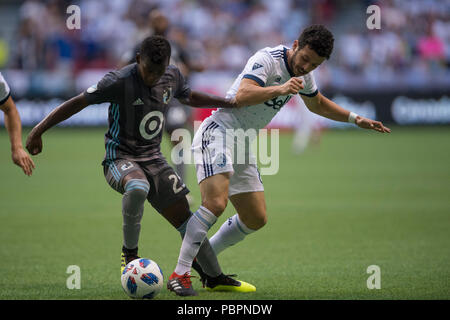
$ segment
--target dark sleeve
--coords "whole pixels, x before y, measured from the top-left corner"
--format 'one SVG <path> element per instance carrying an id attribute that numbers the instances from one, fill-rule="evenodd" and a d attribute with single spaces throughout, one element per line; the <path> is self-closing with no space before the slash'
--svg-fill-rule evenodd
<path id="1" fill-rule="evenodd" d="M 175 78 L 176 84 L 175 88 L 176 88 L 174 95 L 175 98 L 183 100 L 188 99 L 189 95 L 190 95 L 191 89 L 186 80 L 177 67 L 176 69 L 175 67 Z"/>
<path id="2" fill-rule="evenodd" d="M 121 82 L 114 73 L 110 72 L 103 77 L 98 83 L 88 88 L 84 93 L 85 98 L 89 104 L 98 104 L 106 102 L 119 103 L 119 99 L 122 89 Z"/>

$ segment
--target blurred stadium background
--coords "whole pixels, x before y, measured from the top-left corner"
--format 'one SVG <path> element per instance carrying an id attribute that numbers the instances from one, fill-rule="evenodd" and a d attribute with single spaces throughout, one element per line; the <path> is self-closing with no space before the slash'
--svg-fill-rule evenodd
<path id="1" fill-rule="evenodd" d="M 202 71 L 190 72 L 189 81 L 193 88 L 223 95 L 251 55 L 259 48 L 281 44 L 290 46 L 305 25 L 323 23 L 335 33 L 335 53 L 315 72 L 319 90 L 347 109 L 382 121 L 394 130 L 390 136 L 350 129 L 350 125 L 313 117 L 308 120 L 323 131 L 322 138 L 298 157 L 291 152 L 294 133 L 306 117 L 301 99 L 291 99 L 268 127 L 285 129 L 281 136 L 280 171 L 278 175 L 264 177 L 270 223 L 259 233 L 219 257 L 224 268 L 258 284 L 258 295 L 248 296 L 201 294 L 202 299 L 360 299 L 448 299 L 450 295 L 450 201 L 448 197 L 450 190 L 450 0 L 387 0 L 379 1 L 331 0 L 309 1 L 304 0 L 204 1 L 161 0 L 33 1 L 0 0 L 0 70 L 9 84 L 24 126 L 24 140 L 29 129 L 62 102 L 96 83 L 106 72 L 117 67 L 126 54 L 144 37 L 152 33 L 150 12 L 158 8 L 170 21 L 169 37 Z M 45 134 L 43 154 L 34 158 L 37 166 L 32 178 L 26 178 L 10 160 L 8 141 L 0 112 L 0 176 L 4 182 L 0 187 L 0 248 L 2 273 L 0 299 L 123 298 L 118 278 L 121 232 L 120 197 L 105 184 L 100 165 L 104 150 L 103 142 L 108 104 L 90 107 L 63 123 L 68 129 L 54 129 Z M 174 267 L 179 249 L 179 236 L 161 219 L 157 220 L 147 203 L 143 225 L 142 250 L 159 262 L 166 275 Z M 78 292 L 65 289 L 65 269 L 71 263 L 82 267 L 82 290 Z M 366 269 L 371 264 L 380 264 L 383 274 L 382 289 L 376 292 L 366 289 Z M 366 9 L 371 3 L 381 7 L 381 30 L 368 30 Z M 72 4 L 81 7 L 81 30 L 68 30 L 66 8 Z M 199 195 L 192 167 L 186 181 L 198 203 Z M 210 113 L 210 109 L 193 112 L 191 121 L 203 119 Z M 261 273 L 262 263 L 266 270 L 276 270 L 276 276 L 267 277 L 267 272 Z M 215 228 L 234 212 L 229 207 Z M 171 151 L 166 139 L 163 150 Z M 17 261 L 28 261 L 26 266 L 17 265 Z M 166 292 L 160 298 L 174 298 Z"/>
<path id="2" fill-rule="evenodd" d="M 169 37 L 196 63 L 204 67 L 204 72 L 192 73 L 190 81 L 193 87 L 217 93 L 224 94 L 249 57 L 258 49 L 283 43 L 289 47 L 304 27 L 313 23 L 323 23 L 333 30 L 336 37 L 335 49 L 331 59 L 317 70 L 316 77 L 322 92 L 347 107 L 389 123 L 406 124 L 450 124 L 450 103 L 446 94 L 450 85 L 450 2 L 439 0 L 334 1 L 330 0 L 312 1 L 293 0 L 271 1 L 182 1 L 178 0 L 82 1 L 14 1 L 2 0 L 0 15 L 2 26 L 0 33 L 0 69 L 11 85 L 13 96 L 18 102 L 24 125 L 32 125 L 60 102 L 84 90 L 97 81 L 107 71 L 117 67 L 125 54 L 147 35 L 152 33 L 149 11 L 158 7 L 170 22 Z M 382 30 L 369 30 L 366 26 L 366 8 L 372 4 L 380 5 L 382 15 Z M 67 122 L 85 125 L 105 124 L 105 107 L 96 109 L 98 113 L 85 111 L 84 116 Z M 81 30 L 69 30 L 65 24 L 70 15 L 65 12 L 70 4 L 77 4 L 81 9 Z M 292 127 L 296 117 L 292 113 L 298 101 L 293 101 L 289 107 L 283 109 L 273 123 L 277 126 Z M 195 118 L 204 118 L 204 114 L 195 114 Z"/>

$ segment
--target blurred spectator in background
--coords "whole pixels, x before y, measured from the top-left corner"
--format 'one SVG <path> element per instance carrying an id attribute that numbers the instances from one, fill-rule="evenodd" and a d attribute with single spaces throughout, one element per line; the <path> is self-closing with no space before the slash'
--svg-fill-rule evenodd
<path id="1" fill-rule="evenodd" d="M 294 133 L 292 144 L 292 151 L 295 155 L 299 155 L 303 153 L 309 145 L 313 145 L 317 146 L 320 144 L 322 132 L 326 128 L 321 124 L 319 115 L 310 112 L 308 108 L 302 103 L 296 106 L 297 115 L 298 117 L 295 122 Z"/>
<path id="2" fill-rule="evenodd" d="M 236 73 L 239 66 L 249 58 L 249 54 L 267 45 L 292 42 L 299 30 L 307 24 L 323 23 L 334 31 L 338 40 L 336 57 L 332 59 L 327 67 L 336 77 L 325 84 L 338 89 L 380 88 L 389 86 L 447 86 L 450 82 L 450 0 L 401 0 L 359 1 L 321 0 L 317 1 L 299 0 L 232 0 L 228 1 L 184 0 L 97 0 L 81 0 L 69 2 L 64 0 L 50 0 L 44 1 L 28 0 L 16 6 L 20 14 L 15 33 L 9 40 L 10 53 L 7 67 L 31 71 L 71 68 L 72 74 L 91 68 L 114 68 L 120 63 L 124 51 L 131 48 L 149 33 L 149 13 L 156 8 L 165 18 L 150 19 L 155 33 L 168 32 L 168 24 L 175 27 L 165 35 L 172 39 L 185 37 L 184 46 L 188 45 L 187 53 L 195 54 L 195 61 L 201 61 L 206 70 L 224 70 Z M 64 26 L 67 15 L 65 10 L 70 3 L 81 6 L 82 24 L 81 30 L 68 30 Z M 381 7 L 381 30 L 367 30 L 366 25 L 366 7 L 372 3 Z M 316 78 L 321 79 L 325 68 L 319 68 Z"/>
<path id="3" fill-rule="evenodd" d="M 9 46 L 7 42 L 0 36 L 0 68 L 3 68 L 6 64 L 8 60 L 9 56 Z"/>

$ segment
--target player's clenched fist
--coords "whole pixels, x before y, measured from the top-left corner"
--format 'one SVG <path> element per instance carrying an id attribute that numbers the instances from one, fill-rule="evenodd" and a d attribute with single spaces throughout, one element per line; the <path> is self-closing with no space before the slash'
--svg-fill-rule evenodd
<path id="1" fill-rule="evenodd" d="M 299 78 L 295 77 L 292 77 L 291 79 L 286 82 L 282 85 L 281 86 L 281 94 L 283 95 L 294 94 L 298 94 L 298 92 L 304 88 L 303 82 L 304 81 Z"/>
<path id="2" fill-rule="evenodd" d="M 41 135 L 38 134 L 34 131 L 36 130 L 32 130 L 28 136 L 26 142 L 26 147 L 28 151 L 31 155 L 35 155 L 41 152 L 42 150 L 42 142 Z"/>

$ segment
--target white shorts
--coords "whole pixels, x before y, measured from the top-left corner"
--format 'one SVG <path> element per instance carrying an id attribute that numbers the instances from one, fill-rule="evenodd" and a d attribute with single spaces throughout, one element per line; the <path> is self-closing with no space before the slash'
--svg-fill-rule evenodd
<path id="1" fill-rule="evenodd" d="M 239 142 L 233 143 L 234 140 L 232 134 L 221 125 L 215 122 L 211 118 L 207 118 L 200 126 L 195 135 L 193 140 L 192 147 L 196 169 L 198 183 L 208 177 L 218 174 L 227 172 L 231 174 L 229 188 L 229 196 L 241 193 L 263 191 L 264 189 L 260 174 L 257 166 L 255 158 L 249 149 L 244 153 L 240 152 L 241 158 L 236 151 Z"/>

